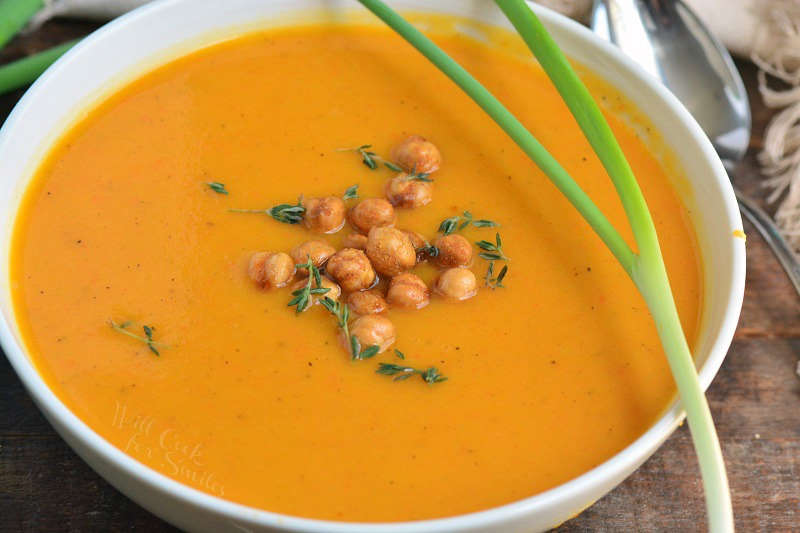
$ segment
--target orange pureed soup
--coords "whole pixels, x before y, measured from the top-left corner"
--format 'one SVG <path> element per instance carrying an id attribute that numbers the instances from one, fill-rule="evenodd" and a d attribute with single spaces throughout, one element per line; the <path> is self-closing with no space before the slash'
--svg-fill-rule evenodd
<path id="1" fill-rule="evenodd" d="M 12 281 L 17 315 L 27 346 L 43 376 L 62 401 L 94 430 L 133 458 L 187 485 L 247 505 L 305 517 L 360 521 L 395 521 L 450 516 L 511 502 L 556 486 L 600 464 L 641 435 L 673 399 L 674 386 L 651 319 L 641 297 L 604 245 L 547 179 L 478 107 L 400 38 L 379 27 L 333 26 L 294 28 L 250 35 L 203 49 L 142 76 L 94 108 L 55 145 L 30 186 L 17 219 L 12 260 Z M 262 289 L 248 278 L 248 260 L 259 250 L 288 251 L 303 240 L 322 239 L 339 248 L 350 228 L 326 236 L 258 214 L 232 213 L 229 208 L 266 208 L 305 197 L 339 195 L 356 183 L 360 198 L 381 197 L 394 172 L 380 164 L 371 171 L 357 153 L 336 150 L 371 143 L 373 152 L 388 159 L 392 147 L 413 133 L 436 144 L 444 159 L 432 182 L 432 203 L 415 209 L 397 209 L 397 226 L 435 240 L 440 221 L 467 212 L 500 223 L 498 229 L 469 226 L 457 232 L 472 243 L 501 234 L 509 269 L 502 288 L 483 287 L 488 262 L 475 254 L 471 267 L 481 287 L 473 299 L 452 302 L 434 294 L 424 310 L 388 310 L 398 334 L 392 350 L 355 362 L 339 343 L 336 319 L 319 304 L 298 315 L 288 305 L 290 289 Z M 550 83 L 532 60 L 506 50 L 502 42 L 487 45 L 453 34 L 440 34 L 436 41 L 493 91 L 559 159 L 631 243 L 623 211 L 608 178 Z M 687 336 L 694 339 L 701 303 L 700 270 L 693 232 L 663 167 L 621 115 L 634 113 L 610 87 L 586 75 L 633 167 L 652 210 Z M 437 371 L 449 380 L 428 385 L 418 374 L 400 382 L 375 372 L 381 362 Z M 112 320 L 139 336 L 149 324 L 157 350 L 108 326 Z M 430 261 L 413 269 L 430 287 L 439 273 Z M 222 182 L 229 194 L 212 191 L 207 182 Z"/>

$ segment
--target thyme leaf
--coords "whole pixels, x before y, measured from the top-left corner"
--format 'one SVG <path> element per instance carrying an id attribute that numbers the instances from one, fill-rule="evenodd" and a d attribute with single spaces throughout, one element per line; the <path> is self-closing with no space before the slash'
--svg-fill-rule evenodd
<path id="1" fill-rule="evenodd" d="M 219 194 L 229 195 L 229 192 L 225 188 L 225 184 L 218 182 L 206 182 L 206 186 L 207 184 L 211 190 Z"/>
<path id="2" fill-rule="evenodd" d="M 364 144 L 354 148 L 347 148 L 337 149 L 338 152 L 357 152 L 361 157 L 361 162 L 371 170 L 377 170 L 380 162 L 387 168 L 396 172 L 402 172 L 402 168 L 394 163 L 383 158 L 373 151 L 371 151 L 372 145 L 370 144 Z"/>
<path id="3" fill-rule="evenodd" d="M 507 262 L 511 260 L 504 254 L 502 247 L 502 241 L 499 233 L 496 233 L 495 243 L 484 240 L 478 241 L 475 243 L 483 252 L 479 253 L 479 257 L 491 261 L 502 260 Z"/>
<path id="4" fill-rule="evenodd" d="M 279 204 L 269 209 L 269 215 L 279 222 L 291 224 L 297 224 L 301 222 L 305 213 L 305 209 L 299 199 L 297 204 Z"/>
<path id="5" fill-rule="evenodd" d="M 373 146 L 370 144 L 364 144 L 354 148 L 348 148 L 336 149 L 340 152 L 357 152 L 361 157 L 362 163 L 371 170 L 376 170 L 378 167 L 376 160 L 382 160 L 375 152 L 368 150 Z"/>
<path id="6" fill-rule="evenodd" d="M 241 209 L 233 208 L 228 210 L 229 212 L 242 213 L 248 213 L 265 214 L 270 216 L 280 222 L 290 224 L 299 224 L 303 219 L 305 213 L 305 209 L 300 198 L 296 204 L 280 204 L 267 209 Z"/>
<path id="7" fill-rule="evenodd" d="M 493 221 L 485 219 L 480 219 L 476 220 L 472 220 L 472 225 L 475 227 L 481 228 L 488 227 L 497 227 L 500 225 L 499 224 Z"/>
<path id="8" fill-rule="evenodd" d="M 357 191 L 359 186 L 360 185 L 356 184 L 346 189 L 346 190 L 343 196 L 343 200 L 356 199 L 359 197 Z"/>
<path id="9" fill-rule="evenodd" d="M 429 177 L 429 173 L 419 173 L 415 171 L 410 173 L 405 176 L 405 181 L 433 182 L 434 180 Z"/>
<path id="10" fill-rule="evenodd" d="M 504 265 L 497 277 L 493 277 L 494 273 L 494 260 L 490 260 L 486 275 L 484 276 L 484 280 L 486 287 L 494 289 L 497 288 L 505 288 L 503 281 L 508 272 L 508 265 Z"/>
<path id="11" fill-rule="evenodd" d="M 151 352 L 160 357 L 160 353 L 157 347 L 162 344 L 153 340 L 153 333 L 156 327 L 145 325 L 142 327 L 144 335 L 138 335 L 126 329 L 134 323 L 130 321 L 126 321 L 121 323 L 117 323 L 110 319 L 109 324 L 111 328 L 118 332 L 138 340 L 145 344 Z"/>
<path id="12" fill-rule="evenodd" d="M 414 375 L 419 375 L 426 383 L 431 384 L 440 383 L 449 379 L 440 373 L 436 367 L 429 367 L 423 370 L 408 366 L 404 366 L 391 363 L 379 363 L 376 373 L 389 376 L 394 376 L 392 381 L 402 381 L 407 379 Z"/>
<path id="13" fill-rule="evenodd" d="M 436 246 L 428 244 L 422 248 L 421 247 L 421 251 L 429 257 L 434 258 L 438 256 L 440 252 L 438 248 Z"/>
<path id="14" fill-rule="evenodd" d="M 445 235 L 449 235 L 457 230 L 458 224 L 460 217 L 456 215 L 452 217 L 447 218 L 442 221 L 439 226 L 438 231 Z"/>
<path id="15" fill-rule="evenodd" d="M 471 225 L 478 228 L 493 227 L 499 227 L 498 223 L 494 221 L 486 219 L 475 219 L 470 211 L 464 211 L 461 215 L 457 215 L 444 219 L 440 224 L 438 231 L 446 235 L 462 230 Z"/>

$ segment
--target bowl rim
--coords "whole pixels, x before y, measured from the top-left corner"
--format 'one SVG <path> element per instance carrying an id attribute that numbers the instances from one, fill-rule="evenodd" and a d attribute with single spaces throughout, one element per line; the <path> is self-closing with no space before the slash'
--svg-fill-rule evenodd
<path id="1" fill-rule="evenodd" d="M 33 399 L 49 420 L 58 420 L 62 427 L 56 429 L 81 443 L 103 461 L 114 465 L 130 477 L 158 493 L 164 493 L 193 506 L 204 508 L 227 518 L 288 531 L 394 533 L 399 531 L 428 532 L 448 532 L 497 525 L 534 513 L 579 495 L 589 486 L 596 486 L 637 466 L 671 434 L 684 418 L 677 397 L 647 431 L 606 461 L 568 481 L 545 491 L 519 500 L 484 510 L 440 518 L 400 522 L 347 522 L 297 517 L 240 504 L 185 485 L 155 470 L 126 454 L 99 435 L 67 407 L 47 385 L 25 353 L 22 343 L 16 341 L 10 323 L 14 319 L 2 314 L 0 321 L 0 344 L 16 373 Z M 673 95 L 616 48 L 573 20 L 526 0 L 548 28 L 556 28 L 588 42 L 625 69 L 640 83 L 657 94 L 691 135 L 690 143 L 697 145 L 710 165 L 715 168 L 714 178 L 719 186 L 727 219 L 736 229 L 743 226 L 732 186 L 722 164 L 708 139 L 686 109 Z M 0 148 L 6 143 L 23 111 L 38 99 L 49 81 L 68 68 L 72 59 L 95 45 L 97 41 L 120 28 L 154 16 L 182 0 L 157 0 L 137 8 L 107 23 L 85 38 L 55 62 L 25 93 L 15 106 L 0 130 Z M 709 355 L 699 372 L 701 387 L 707 389 L 726 356 L 737 325 L 744 295 L 745 257 L 744 246 L 734 246 L 730 286 L 726 288 L 728 303 L 718 332 L 708 351 Z"/>

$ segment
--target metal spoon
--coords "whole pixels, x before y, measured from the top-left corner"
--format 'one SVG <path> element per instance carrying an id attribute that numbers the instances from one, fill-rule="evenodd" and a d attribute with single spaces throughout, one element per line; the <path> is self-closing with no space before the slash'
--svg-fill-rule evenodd
<path id="1" fill-rule="evenodd" d="M 709 137 L 729 173 L 743 157 L 749 144 L 751 125 L 750 108 L 742 80 L 728 52 L 708 30 L 694 13 L 680 0 L 595 0 L 591 20 L 591 28 L 596 34 L 617 45 L 629 56 L 664 84 L 686 107 Z M 747 197 L 733 185 L 742 213 L 749 219 L 771 248 L 785 270 L 796 290 L 800 295 L 800 265 L 795 255 L 769 216 L 751 199 Z"/>

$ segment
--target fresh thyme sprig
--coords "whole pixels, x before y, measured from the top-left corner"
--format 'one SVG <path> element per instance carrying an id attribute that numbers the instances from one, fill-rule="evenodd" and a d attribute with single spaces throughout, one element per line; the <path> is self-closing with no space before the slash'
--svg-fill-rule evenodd
<path id="1" fill-rule="evenodd" d="M 479 257 L 491 261 L 496 260 L 511 261 L 504 253 L 502 247 L 502 241 L 499 233 L 496 233 L 495 244 L 485 240 L 479 241 L 475 243 L 480 249 L 484 250 L 484 252 L 479 253 Z"/>
<path id="2" fill-rule="evenodd" d="M 433 182 L 434 180 L 429 177 L 429 173 L 422 173 L 414 171 L 406 175 L 404 179 L 408 181 Z"/>
<path id="3" fill-rule="evenodd" d="M 357 191 L 359 186 L 360 185 L 356 184 L 346 189 L 346 190 L 342 198 L 343 200 L 356 199 L 359 197 Z"/>
<path id="4" fill-rule="evenodd" d="M 448 378 L 440 373 L 436 367 L 430 367 L 424 370 L 417 369 L 412 367 L 399 365 L 391 363 L 379 363 L 376 373 L 383 375 L 394 376 L 393 381 L 400 381 L 405 380 L 414 375 L 419 375 L 426 383 L 431 384 L 445 382 Z"/>
<path id="5" fill-rule="evenodd" d="M 381 162 L 386 167 L 396 172 L 402 172 L 402 169 L 397 165 L 381 157 L 374 152 L 369 150 L 373 146 L 370 144 L 365 144 L 355 148 L 349 148 L 337 149 L 338 152 L 356 152 L 361 156 L 363 164 L 372 170 L 376 170 Z"/>
<path id="6" fill-rule="evenodd" d="M 402 360 L 406 359 L 404 353 L 397 349 L 395 349 L 394 352 L 397 357 Z"/>
<path id="7" fill-rule="evenodd" d="M 477 228 L 492 227 L 499 227 L 498 223 L 494 221 L 486 219 L 475 219 L 470 211 L 464 211 L 461 215 L 457 215 L 444 219 L 439 226 L 438 231 L 446 235 L 465 229 L 470 224 Z"/>
<path id="8" fill-rule="evenodd" d="M 303 268 L 307 269 L 309 273 L 306 285 L 299 289 L 292 292 L 293 297 L 286 306 L 296 306 L 296 314 L 303 313 L 312 303 L 312 296 L 326 294 L 332 289 L 323 287 L 320 272 L 309 256 L 306 263 L 294 265 L 298 268 Z M 312 288 L 312 282 L 316 284 L 316 287 Z"/>
<path id="9" fill-rule="evenodd" d="M 305 214 L 305 209 L 302 205 L 302 198 L 299 198 L 297 204 L 280 204 L 268 209 L 239 209 L 233 208 L 228 210 L 229 212 L 242 213 L 248 213 L 265 214 L 270 216 L 280 222 L 290 224 L 298 224 L 302 221 Z"/>
<path id="10" fill-rule="evenodd" d="M 144 336 L 136 334 L 126 329 L 134 323 L 130 321 L 126 321 L 119 324 L 110 319 L 109 323 L 112 329 L 118 332 L 138 340 L 145 344 L 154 355 L 161 356 L 157 346 L 162 344 L 153 340 L 153 333 L 155 329 L 153 326 L 143 325 L 142 327 L 144 334 Z"/>
<path id="11" fill-rule="evenodd" d="M 436 246 L 428 244 L 421 248 L 420 251 L 429 257 L 433 258 L 438 257 L 438 256 L 440 252 L 438 248 Z"/>
<path id="12" fill-rule="evenodd" d="M 350 334 L 348 323 L 349 322 L 350 312 L 348 306 L 332 299 L 326 296 L 321 301 L 322 305 L 336 318 L 338 327 L 342 330 L 353 360 L 361 360 L 368 359 L 376 355 L 380 349 L 378 345 L 370 345 L 362 350 L 358 338 Z"/>
<path id="13" fill-rule="evenodd" d="M 213 191 L 219 194 L 227 195 L 230 193 L 225 189 L 225 184 L 218 182 L 206 182 L 206 185 Z"/>
<path id="14" fill-rule="evenodd" d="M 497 277 L 493 277 L 494 273 L 494 260 L 490 260 L 486 275 L 485 275 L 484 279 L 486 287 L 494 289 L 497 288 L 505 288 L 502 282 L 507 274 L 508 270 L 508 265 L 504 265 Z"/>

